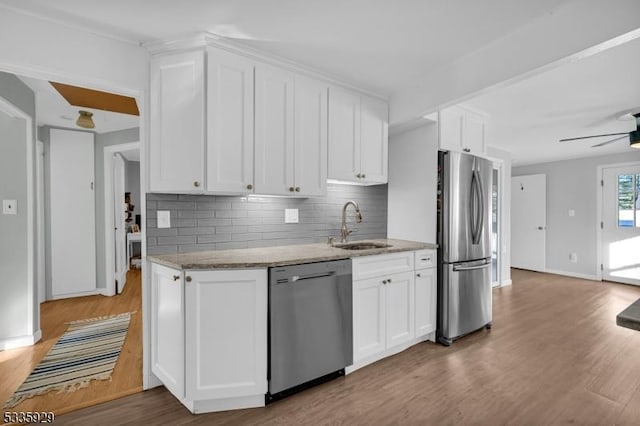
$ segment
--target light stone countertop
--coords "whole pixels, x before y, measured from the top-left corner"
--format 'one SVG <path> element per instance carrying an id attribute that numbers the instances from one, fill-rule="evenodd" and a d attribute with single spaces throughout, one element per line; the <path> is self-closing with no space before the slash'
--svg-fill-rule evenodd
<path id="1" fill-rule="evenodd" d="M 371 242 L 391 245 L 390 247 L 359 250 L 348 250 L 330 246 L 326 243 L 280 246 L 257 248 L 222 250 L 162 255 L 148 255 L 146 260 L 173 268 L 186 270 L 203 269 L 236 269 L 274 267 L 324 261 L 345 259 L 355 257 L 425 249 L 436 249 L 438 245 L 404 240 L 388 239 L 371 239 L 373 240 L 350 241 L 354 243 Z"/>

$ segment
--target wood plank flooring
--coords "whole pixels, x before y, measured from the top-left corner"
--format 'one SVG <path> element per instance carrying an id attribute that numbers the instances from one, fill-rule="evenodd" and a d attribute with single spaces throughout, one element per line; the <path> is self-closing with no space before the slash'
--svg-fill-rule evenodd
<path id="1" fill-rule="evenodd" d="M 26 400 L 15 407 L 4 411 L 53 411 L 56 415 L 108 401 L 142 391 L 142 322 L 141 299 L 141 271 L 132 269 L 127 275 L 127 283 L 122 294 L 113 297 L 97 296 L 90 296 L 50 301 L 41 304 L 41 327 L 43 335 L 42 340 L 33 346 L 4 351 L 0 351 L 0 402 L 2 406 L 21 384 L 67 328 L 67 322 L 76 320 L 136 311 L 132 316 L 126 339 L 110 380 L 92 381 L 88 387 L 72 392 L 59 394 L 55 391 Z"/>
<path id="2" fill-rule="evenodd" d="M 350 375 L 303 392 L 263 408 L 197 415 L 192 415 L 162 387 L 58 417 L 57 423 L 73 425 L 178 424 L 184 425 L 345 424 L 368 425 L 391 424 L 442 425 L 557 425 L 566 424 L 589 425 L 640 425 L 640 332 L 616 326 L 614 316 L 640 297 L 640 287 L 591 281 L 519 270 L 513 270 L 513 286 L 494 290 L 494 325 L 491 331 L 480 331 L 446 347 L 430 343 L 419 344 L 404 352 L 359 370 Z"/>

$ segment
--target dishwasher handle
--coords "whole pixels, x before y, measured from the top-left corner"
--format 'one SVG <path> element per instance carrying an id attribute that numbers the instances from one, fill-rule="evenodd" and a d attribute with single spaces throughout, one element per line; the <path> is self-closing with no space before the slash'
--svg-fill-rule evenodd
<path id="1" fill-rule="evenodd" d="M 469 271 L 474 270 L 483 269 L 487 268 L 491 266 L 491 262 L 487 261 L 483 262 L 485 263 L 469 266 L 465 266 L 459 265 L 461 266 L 455 265 L 453 266 L 453 270 L 454 272 L 463 271 Z"/>
<path id="2" fill-rule="evenodd" d="M 329 272 L 323 272 L 315 274 L 301 275 L 295 275 L 291 277 L 289 281 L 292 282 L 302 281 L 304 280 L 321 278 L 326 277 L 330 277 L 336 275 L 336 271 L 331 271 Z"/>

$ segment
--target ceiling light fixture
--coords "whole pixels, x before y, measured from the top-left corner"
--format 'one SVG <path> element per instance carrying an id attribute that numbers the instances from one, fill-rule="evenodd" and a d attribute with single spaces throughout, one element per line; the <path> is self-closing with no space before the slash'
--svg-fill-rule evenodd
<path id="1" fill-rule="evenodd" d="M 79 116 L 76 122 L 76 125 L 83 128 L 91 129 L 95 128 L 95 125 L 92 118 L 93 114 L 93 113 L 88 111 L 82 110 L 79 111 Z"/>

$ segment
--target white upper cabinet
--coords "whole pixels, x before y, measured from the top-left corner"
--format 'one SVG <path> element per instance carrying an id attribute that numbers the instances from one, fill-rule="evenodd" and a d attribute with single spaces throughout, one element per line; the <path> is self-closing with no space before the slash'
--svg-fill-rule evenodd
<path id="1" fill-rule="evenodd" d="M 328 85 L 321 82 L 300 76 L 296 76 L 295 83 L 295 155 L 294 184 L 299 193 L 310 196 L 319 196 L 326 194 L 327 166 L 327 105 Z"/>
<path id="2" fill-rule="evenodd" d="M 327 85 L 317 81 L 297 75 L 279 68 L 259 64 L 256 68 L 255 83 L 255 191 L 260 194 L 310 196 L 326 194 L 327 134 Z"/>
<path id="3" fill-rule="evenodd" d="M 329 97 L 329 149 L 328 178 L 344 181 L 371 184 L 387 182 L 388 129 L 388 108 L 387 104 L 379 100 L 363 96 L 347 90 L 331 87 Z"/>
<path id="4" fill-rule="evenodd" d="M 204 185 L 204 113 L 205 105 L 204 86 L 204 51 L 194 51 L 185 53 L 166 55 L 153 58 L 151 62 L 150 127 L 149 159 L 150 177 L 150 190 L 160 192 L 202 192 Z"/>
<path id="5" fill-rule="evenodd" d="M 260 194 L 285 195 L 295 193 L 294 172 L 294 75 L 281 69 L 260 64 L 256 69 L 255 76 L 255 191 Z"/>
<path id="6" fill-rule="evenodd" d="M 481 156 L 486 155 L 486 118 L 478 113 L 459 106 L 455 106 L 439 111 L 439 149 L 468 153 Z"/>
<path id="7" fill-rule="evenodd" d="M 362 97 L 361 106 L 361 132 L 360 159 L 362 178 L 360 179 L 370 183 L 387 183 L 388 179 L 388 107 L 385 102 L 375 99 L 366 97 Z"/>
<path id="8" fill-rule="evenodd" d="M 254 123 L 254 63 L 248 59 L 210 46 L 207 50 L 207 162 L 207 192 L 224 193 L 253 193 Z"/>

